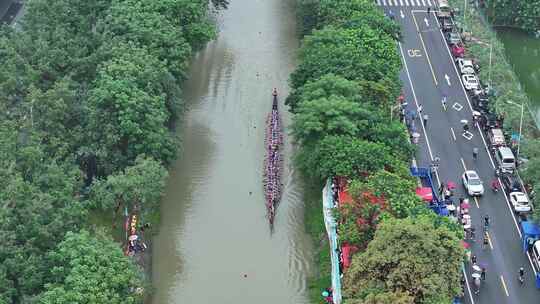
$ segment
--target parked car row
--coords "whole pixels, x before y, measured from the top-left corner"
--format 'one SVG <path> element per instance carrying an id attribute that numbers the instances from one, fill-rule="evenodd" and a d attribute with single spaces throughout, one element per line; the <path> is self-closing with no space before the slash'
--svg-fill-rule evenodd
<path id="1" fill-rule="evenodd" d="M 470 92 L 472 91 L 475 95 L 483 94 L 484 93 L 480 86 L 480 83 L 476 75 L 478 67 L 472 59 L 468 59 L 460 57 L 455 60 L 457 68 L 461 75 L 463 84 L 466 90 Z"/>
<path id="2" fill-rule="evenodd" d="M 502 129 L 503 118 L 491 113 L 488 107 L 489 99 L 489 90 L 484 89 L 476 75 L 480 67 L 475 63 L 474 59 L 465 57 L 464 44 L 458 31 L 451 27 L 445 26 L 442 21 L 447 19 L 451 22 L 450 14 L 445 9 L 445 0 L 438 2 L 442 5 L 442 9 L 438 16 L 448 44 L 454 57 L 457 70 L 461 75 L 461 80 L 468 94 L 471 98 L 475 117 L 475 120 L 485 133 L 491 153 L 496 163 L 496 172 L 500 179 L 513 209 L 516 213 L 525 214 L 531 212 L 533 208 L 526 191 L 516 171 L 517 163 L 513 150 L 507 146 L 506 141 L 507 136 Z M 480 196 L 484 194 L 484 185 L 477 172 L 471 170 L 463 172 L 462 179 L 462 183 L 467 192 L 471 196 Z"/>

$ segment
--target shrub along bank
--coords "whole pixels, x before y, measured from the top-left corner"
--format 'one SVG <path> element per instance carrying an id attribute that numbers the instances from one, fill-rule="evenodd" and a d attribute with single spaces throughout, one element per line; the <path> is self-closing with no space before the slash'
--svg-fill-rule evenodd
<path id="1" fill-rule="evenodd" d="M 536 32 L 540 31 L 540 0 L 480 0 L 479 3 L 480 7 L 484 8 L 491 23 L 496 26 L 515 27 L 520 28 L 529 32 Z"/>
<path id="2" fill-rule="evenodd" d="M 409 174 L 408 163 L 415 150 L 408 140 L 407 132 L 401 123 L 390 120 L 390 109 L 396 100 L 402 86 L 398 76 L 401 69 L 401 61 L 397 51 L 395 37 L 399 36 L 399 27 L 384 16 L 372 0 L 299 0 L 299 18 L 302 22 L 304 38 L 299 53 L 299 65 L 291 76 L 292 91 L 286 102 L 293 114 L 292 132 L 299 147 L 295 163 L 319 190 L 327 178 L 338 176 L 347 178 L 353 202 L 338 211 L 340 242 L 346 242 L 359 248 L 343 278 L 346 303 L 444 303 L 460 292 L 460 267 L 463 255 L 459 242 L 461 234 L 459 227 L 431 212 L 415 194 L 416 182 Z M 323 301 L 319 293 L 330 283 L 328 244 L 319 244 L 325 234 L 319 200 L 308 200 L 306 218 L 308 229 L 318 243 L 320 271 L 309 283 L 314 304 Z M 403 274 L 410 272 L 410 264 L 418 271 L 412 276 Z M 445 261 L 444 265 L 429 263 L 434 260 Z M 434 245 L 438 248 L 431 250 L 423 250 Z M 399 256 L 399 262 L 395 263 L 395 256 Z"/>
<path id="3" fill-rule="evenodd" d="M 184 1 L 180 0 L 153 1 L 131 0 L 27 0 L 20 30 L 3 27 L 0 36 L 0 179 L 0 267 L 0 303 L 86 303 L 95 302 L 120 303 L 141 303 L 143 295 L 138 288 L 143 286 L 141 271 L 108 236 L 96 232 L 88 221 L 90 214 L 112 213 L 127 206 L 131 211 L 136 204 L 142 219 L 156 212 L 167 173 L 165 168 L 175 157 L 179 143 L 168 128 L 182 110 L 179 82 L 186 77 L 188 61 L 193 52 L 215 36 L 215 29 L 208 17 L 208 2 L 201 0 Z M 215 0 L 215 5 L 226 6 L 227 1 Z"/>

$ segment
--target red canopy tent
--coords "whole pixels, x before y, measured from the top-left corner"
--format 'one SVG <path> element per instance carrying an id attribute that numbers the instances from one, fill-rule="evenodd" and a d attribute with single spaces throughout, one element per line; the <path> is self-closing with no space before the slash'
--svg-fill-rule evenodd
<path id="1" fill-rule="evenodd" d="M 343 177 L 339 177 L 338 179 L 339 187 L 338 198 L 338 202 L 340 206 L 344 204 L 352 203 L 353 201 L 352 197 L 349 194 L 347 189 L 348 187 L 347 179 Z"/>
<path id="2" fill-rule="evenodd" d="M 348 204 L 353 202 L 353 200 L 351 196 L 349 194 L 346 188 L 342 189 L 344 190 L 339 191 L 338 195 L 339 205 Z"/>
<path id="3" fill-rule="evenodd" d="M 420 187 L 416 189 L 416 194 L 425 201 L 428 202 L 432 201 L 433 200 L 433 196 L 432 189 L 429 187 Z"/>
<path id="4" fill-rule="evenodd" d="M 359 249 L 355 246 L 353 246 L 346 243 L 344 243 L 341 249 L 342 261 L 343 265 L 343 269 L 344 271 L 350 266 L 352 254 L 353 254 Z"/>

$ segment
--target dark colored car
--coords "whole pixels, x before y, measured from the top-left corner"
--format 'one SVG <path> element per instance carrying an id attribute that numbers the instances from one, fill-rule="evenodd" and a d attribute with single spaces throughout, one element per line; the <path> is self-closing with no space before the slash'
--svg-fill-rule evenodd
<path id="1" fill-rule="evenodd" d="M 503 185 L 508 193 L 511 192 L 523 192 L 522 186 L 520 181 L 515 175 L 511 174 L 502 174 L 500 177 Z"/>
<path id="2" fill-rule="evenodd" d="M 454 31 L 452 31 L 447 33 L 446 34 L 446 39 L 448 43 L 448 44 L 453 45 L 458 44 L 462 41 L 461 40 L 460 34 Z"/>
<path id="3" fill-rule="evenodd" d="M 485 93 L 482 93 L 478 94 L 473 94 L 472 98 L 472 102 L 473 108 L 478 111 L 487 111 L 488 109 L 488 103 L 489 99 L 487 95 Z"/>
<path id="4" fill-rule="evenodd" d="M 486 131 L 493 128 L 502 128 L 502 123 L 498 120 L 496 115 L 492 113 L 490 113 L 486 111 L 480 111 L 482 114 L 479 120 L 479 123 L 482 128 Z"/>
<path id="5" fill-rule="evenodd" d="M 453 24 L 450 18 L 441 18 L 440 21 L 442 30 L 445 32 L 450 31 L 453 29 Z"/>

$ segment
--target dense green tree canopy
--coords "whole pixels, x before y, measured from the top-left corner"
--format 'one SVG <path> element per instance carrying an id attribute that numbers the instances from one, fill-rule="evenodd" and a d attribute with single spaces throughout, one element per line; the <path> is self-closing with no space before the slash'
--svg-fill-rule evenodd
<path id="1" fill-rule="evenodd" d="M 68 76 L 82 82 L 88 81 L 94 77 L 98 59 L 95 55 L 95 51 L 101 44 L 101 38 L 95 33 L 94 28 L 99 19 L 105 15 L 111 1 L 107 0 L 33 0 L 25 2 L 25 14 L 22 23 L 23 31 L 19 32 L 16 39 L 12 41 L 25 57 L 40 74 L 42 86 L 51 86 L 55 80 Z"/>
<path id="2" fill-rule="evenodd" d="M 335 0 L 329 1 L 307 0 L 299 0 L 300 5 L 299 16 L 303 22 L 303 29 L 304 33 L 308 33 L 315 29 L 320 29 L 328 25 L 341 26 L 348 26 L 352 24 L 364 23 L 374 28 L 383 28 L 388 33 L 395 33 L 400 29 L 395 23 L 384 17 L 382 11 L 377 7 L 373 1 L 369 0 Z"/>
<path id="3" fill-rule="evenodd" d="M 410 217 L 403 219 L 386 219 L 379 225 L 374 238 L 369 244 L 366 250 L 353 257 L 351 266 L 345 274 L 344 279 L 344 292 L 347 297 L 355 299 L 365 299 L 368 294 L 373 293 L 396 292 L 407 293 L 414 298 L 414 303 L 449 303 L 454 296 L 460 292 L 461 265 L 463 258 L 463 251 L 458 236 L 445 225 L 436 225 L 430 217 L 421 216 L 416 218 Z"/>
<path id="4" fill-rule="evenodd" d="M 144 1 L 134 0 L 133 3 L 140 4 L 145 6 L 144 10 L 157 12 L 179 28 L 181 29 L 183 36 L 190 45 L 198 49 L 207 41 L 214 38 L 216 34 L 215 27 L 208 17 L 208 6 L 209 2 L 204 0 L 172 0 L 150 1 Z M 226 1 L 221 0 L 213 2 L 221 7 L 226 6 Z"/>
<path id="5" fill-rule="evenodd" d="M 114 0 L 104 21 L 99 24 L 98 29 L 103 35 L 103 40 L 118 40 L 126 42 L 134 42 L 147 48 L 149 53 L 165 63 L 169 71 L 174 75 L 180 79 L 186 79 L 185 74 L 189 57 L 192 49 L 182 33 L 172 21 L 166 18 L 157 11 L 144 4 L 147 1 L 133 0 Z"/>
<path id="6" fill-rule="evenodd" d="M 355 28 L 362 25 L 366 25 L 372 28 L 380 28 L 386 33 L 395 36 L 399 31 L 399 26 L 394 22 L 389 19 L 384 17 L 383 11 L 376 6 L 376 2 L 368 0 L 336 0 L 332 1 L 320 1 L 319 8 L 318 26 L 322 27 L 330 25 L 341 26 L 347 28 Z"/>
<path id="7" fill-rule="evenodd" d="M 309 80 L 307 83 L 291 93 L 287 98 L 286 103 L 289 105 L 292 112 L 296 112 L 297 105 L 302 102 L 323 98 L 328 98 L 334 96 L 339 96 L 344 97 L 351 101 L 360 103 L 362 101 L 361 92 L 361 88 L 357 82 L 348 80 L 340 76 L 329 73 L 315 80 Z"/>
<path id="8" fill-rule="evenodd" d="M 165 95 L 159 85 L 167 74 L 165 67 L 143 49 L 133 48 L 125 48 L 126 52 L 121 56 L 116 57 L 104 63 L 100 67 L 94 87 L 89 93 L 89 104 L 94 109 L 90 114 L 90 128 L 94 133 L 96 148 L 99 152 L 101 166 L 106 168 L 104 172 L 111 172 L 111 168 L 107 168 L 108 164 L 123 165 L 130 165 L 139 154 L 151 155 L 158 159 L 166 162 L 172 160 L 175 154 L 175 144 L 172 136 L 168 130 L 166 124 L 169 120 Z"/>
<path id="9" fill-rule="evenodd" d="M 522 176 L 525 182 L 533 184 L 540 182 L 540 139 L 532 139 L 524 142 L 522 146 L 522 150 L 520 156 L 525 155 L 528 161 L 523 165 L 522 170 Z"/>
<path id="10" fill-rule="evenodd" d="M 358 299 L 348 300 L 346 304 L 414 304 L 414 298 L 409 295 L 408 293 L 404 292 L 387 292 L 375 293 L 375 292 L 367 295 L 365 299 Z"/>
<path id="11" fill-rule="evenodd" d="M 85 142 L 81 135 L 85 132 L 82 127 L 86 122 L 87 106 L 79 101 L 77 94 L 77 84 L 68 79 L 60 79 L 50 88 L 44 91 L 32 85 L 28 90 L 28 94 L 24 105 L 27 110 L 27 115 L 31 122 L 31 127 L 41 138 L 48 155 L 55 156 L 62 159 L 69 158 L 72 152 Z"/>
<path id="12" fill-rule="evenodd" d="M 26 60 L 13 44 L 13 38 L 15 34 L 7 28 L 0 28 L 0 63 L 2 67 L 0 71 L 0 116 L 3 120 L 10 119 L 20 119 L 26 111 L 20 106 L 27 94 L 29 86 L 37 80 L 37 74 Z"/>
<path id="13" fill-rule="evenodd" d="M 103 236 L 94 237 L 84 230 L 78 233 L 68 232 L 63 241 L 59 244 L 57 249 L 50 253 L 47 261 L 50 268 L 50 275 L 44 291 L 39 302 L 43 304 L 69 304 L 73 303 L 88 304 L 100 303 L 127 304 L 142 303 L 142 294 L 136 290 L 143 287 L 142 277 L 139 269 L 125 258 L 122 251 L 117 244 Z"/>
<path id="14" fill-rule="evenodd" d="M 374 121 L 370 121 L 373 115 L 368 109 L 363 108 L 358 104 L 347 99 L 348 98 L 337 96 L 330 96 L 332 97 L 305 101 L 300 104 L 292 125 L 292 132 L 296 140 L 304 142 L 316 141 L 327 135 L 348 135 L 353 136 L 357 135 L 361 132 L 366 132 Z"/>
<path id="15" fill-rule="evenodd" d="M 374 143 L 348 136 L 326 136 L 321 141 L 311 145 L 302 149 L 297 158 L 298 163 L 303 171 L 315 178 L 324 179 L 333 176 L 339 176 L 352 177 L 365 174 L 382 169 L 386 167 L 392 168 L 395 163 L 394 158 L 389 147 L 379 143 Z"/>
<path id="16" fill-rule="evenodd" d="M 48 270 L 43 255 L 57 245 L 65 231 L 78 230 L 84 223 L 85 211 L 76 198 L 76 192 L 81 186 L 80 174 L 76 168 L 71 165 L 59 163 L 49 159 L 48 162 L 43 162 L 45 155 L 29 136 L 26 144 L 18 142 L 19 136 L 15 127 L 3 123 L 0 133 L 0 154 L 2 155 L 0 181 L 3 186 L 0 196 L 0 249 L 0 279 L 5 283 L 0 289 L 0 299 L 8 299 L 5 303 L 22 303 L 40 292 Z"/>
<path id="17" fill-rule="evenodd" d="M 292 88 L 298 88 L 311 79 L 316 79 L 328 73 L 333 73 L 350 80 L 364 80 L 377 81 L 388 77 L 398 83 L 397 73 L 401 67 L 401 61 L 395 49 L 395 42 L 392 37 L 384 33 L 381 29 L 371 28 L 365 24 L 355 28 L 347 29 L 343 28 L 329 27 L 316 31 L 312 35 L 305 37 L 299 52 L 300 64 L 291 76 Z"/>
<path id="18" fill-rule="evenodd" d="M 109 175 L 106 179 L 96 181 L 92 188 L 91 197 L 92 202 L 95 206 L 105 210 L 110 210 L 117 206 L 126 205 L 130 207 L 136 205 L 143 210 L 156 210 L 160 197 L 164 188 L 167 175 L 166 169 L 158 162 L 150 158 L 145 158 L 141 155 L 136 160 L 134 165 L 126 168 L 124 172 Z"/>
<path id="19" fill-rule="evenodd" d="M 392 122 L 386 121 L 381 119 L 377 124 L 371 126 L 362 136 L 371 141 L 383 143 L 392 148 L 395 157 L 403 161 L 407 161 L 412 157 L 415 147 L 410 143 L 407 132 L 404 125 L 395 120 Z"/>
<path id="20" fill-rule="evenodd" d="M 376 108 L 370 105 L 363 105 L 350 101 L 344 97 L 336 96 L 331 97 L 302 101 L 299 105 L 292 126 L 292 133 L 297 141 L 303 142 L 308 144 L 318 140 L 327 135 L 347 135 L 369 140 L 370 141 L 383 143 L 391 148 L 400 159 L 405 160 L 409 159 L 413 151 L 413 146 L 410 144 L 407 133 L 403 125 L 399 121 L 390 122 L 388 118 L 383 116 Z"/>

